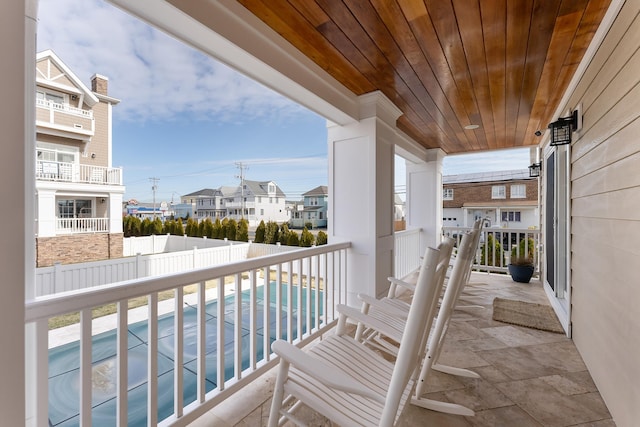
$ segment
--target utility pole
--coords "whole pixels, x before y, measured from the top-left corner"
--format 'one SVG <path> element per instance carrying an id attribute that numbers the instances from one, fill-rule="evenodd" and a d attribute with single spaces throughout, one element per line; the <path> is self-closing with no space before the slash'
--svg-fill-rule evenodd
<path id="1" fill-rule="evenodd" d="M 148 181 L 152 182 L 153 202 L 153 217 L 155 221 L 156 215 L 156 197 L 157 183 L 159 179 L 160 178 L 152 177 L 148 179 L 150 180 Z"/>
<path id="2" fill-rule="evenodd" d="M 244 197 L 244 171 L 249 167 L 241 162 L 235 162 L 236 166 L 240 171 L 239 175 L 236 175 L 236 178 L 239 178 L 241 182 L 240 181 L 241 195 L 241 218 L 244 219 L 245 204 Z"/>

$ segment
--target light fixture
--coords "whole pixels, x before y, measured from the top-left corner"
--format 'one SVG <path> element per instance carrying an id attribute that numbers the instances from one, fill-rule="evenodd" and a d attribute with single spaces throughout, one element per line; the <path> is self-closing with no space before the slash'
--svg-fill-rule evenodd
<path id="1" fill-rule="evenodd" d="M 550 145 L 553 146 L 571 144 L 572 132 L 576 130 L 578 126 L 578 111 L 574 110 L 570 117 L 560 118 L 555 122 L 550 123 L 548 126 L 551 131 L 551 141 Z"/>
<path id="2" fill-rule="evenodd" d="M 464 129 L 469 130 L 473 130 L 479 128 L 479 125 L 475 124 L 471 124 L 464 126 Z"/>
<path id="3" fill-rule="evenodd" d="M 91 156 L 92 159 L 95 159 L 96 158 L 96 154 L 94 153 L 92 153 Z"/>
<path id="4" fill-rule="evenodd" d="M 101 198 L 101 203 L 105 203 L 106 199 L 105 198 Z"/>
<path id="5" fill-rule="evenodd" d="M 541 162 L 531 164 L 528 168 L 529 170 L 529 176 L 532 177 L 539 177 L 541 172 L 542 164 Z"/>
<path id="6" fill-rule="evenodd" d="M 538 130 L 536 130 L 534 134 L 536 135 L 534 136 L 540 137 L 542 135 L 542 131 Z"/>

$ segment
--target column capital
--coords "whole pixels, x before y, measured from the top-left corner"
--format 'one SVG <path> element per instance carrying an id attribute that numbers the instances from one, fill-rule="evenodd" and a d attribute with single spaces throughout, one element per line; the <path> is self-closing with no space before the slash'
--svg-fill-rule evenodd
<path id="1" fill-rule="evenodd" d="M 396 127 L 396 120 L 402 115 L 402 111 L 380 91 L 375 91 L 360 96 L 358 97 L 359 111 L 359 120 L 375 117 L 382 120 L 386 123 L 394 128 Z"/>

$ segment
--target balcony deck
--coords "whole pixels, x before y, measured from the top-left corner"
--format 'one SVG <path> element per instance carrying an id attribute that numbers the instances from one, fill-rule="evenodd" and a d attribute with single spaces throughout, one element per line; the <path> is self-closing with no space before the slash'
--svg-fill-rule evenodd
<path id="1" fill-rule="evenodd" d="M 616 426 L 572 341 L 564 335 L 521 327 L 492 320 L 492 303 L 495 296 L 545 304 L 549 303 L 539 281 L 533 281 L 529 284 L 517 284 L 506 275 L 478 273 L 474 272 L 462 298 L 468 303 L 482 305 L 485 309 L 459 309 L 454 313 L 440 361 L 449 365 L 474 369 L 482 379 L 468 379 L 435 372 L 429 379 L 426 397 L 463 404 L 477 412 L 475 418 L 443 414 L 409 405 L 404 409 L 399 426 L 503 426 L 507 425 L 532 426 Z M 192 424 L 191 427 L 218 426 L 266 426 L 275 374 L 272 370 Z M 313 426 L 329 426 L 333 423 L 310 412 L 302 416 Z"/>

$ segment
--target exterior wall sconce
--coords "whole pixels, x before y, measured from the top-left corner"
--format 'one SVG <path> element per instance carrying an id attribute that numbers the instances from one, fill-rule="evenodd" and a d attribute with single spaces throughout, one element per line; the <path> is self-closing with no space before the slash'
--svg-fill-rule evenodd
<path id="1" fill-rule="evenodd" d="M 95 153 L 91 153 L 91 158 L 94 159 L 96 158 L 96 154 Z"/>
<path id="2" fill-rule="evenodd" d="M 101 203 L 105 203 L 106 199 L 105 198 L 101 198 Z"/>
<path id="3" fill-rule="evenodd" d="M 572 132 L 578 129 L 578 110 L 574 110 L 571 115 L 571 116 L 563 118 L 558 118 L 558 120 L 549 124 L 548 127 L 551 131 L 551 146 L 571 144 Z"/>
<path id="4" fill-rule="evenodd" d="M 532 177 L 539 177 L 541 172 L 542 164 L 542 162 L 537 162 L 539 163 L 534 163 L 532 164 L 528 167 L 529 171 L 529 176 Z"/>

